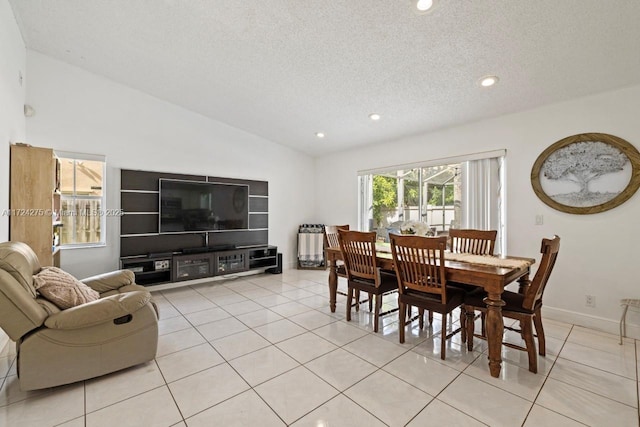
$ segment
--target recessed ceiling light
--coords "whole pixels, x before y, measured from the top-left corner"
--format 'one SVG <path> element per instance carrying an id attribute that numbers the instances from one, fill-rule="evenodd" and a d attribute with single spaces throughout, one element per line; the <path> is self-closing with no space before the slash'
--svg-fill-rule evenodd
<path id="1" fill-rule="evenodd" d="M 425 12 L 432 8 L 433 4 L 433 0 L 417 0 L 417 2 L 415 2 L 415 6 L 419 12 Z"/>
<path id="2" fill-rule="evenodd" d="M 369 113 L 369 117 L 372 121 L 376 121 L 380 120 L 381 116 L 379 114 L 375 113 L 371 113 L 370 115 Z"/>
<path id="3" fill-rule="evenodd" d="M 479 84 L 484 87 L 489 87 L 495 85 L 499 80 L 498 76 L 490 75 L 488 76 L 483 77 L 479 80 Z"/>
<path id="4" fill-rule="evenodd" d="M 317 138 L 324 138 L 325 136 L 325 134 L 321 132 L 318 132 L 315 134 Z"/>

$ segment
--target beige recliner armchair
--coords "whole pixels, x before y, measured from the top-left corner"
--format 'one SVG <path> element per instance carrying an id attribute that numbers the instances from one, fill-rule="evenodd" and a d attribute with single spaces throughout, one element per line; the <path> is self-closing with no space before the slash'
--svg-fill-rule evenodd
<path id="1" fill-rule="evenodd" d="M 33 390 L 66 384 L 99 376 L 151 360 L 155 357 L 158 338 L 158 314 L 149 292 L 143 287 L 135 284 L 133 272 L 123 270 L 84 279 L 83 283 L 100 293 L 100 299 L 61 311 L 53 304 L 39 296 L 34 287 L 33 275 L 41 270 L 37 257 L 28 245 L 20 242 L 0 242 L 0 326 L 17 345 L 18 359 L 16 364 L 21 390 Z"/>

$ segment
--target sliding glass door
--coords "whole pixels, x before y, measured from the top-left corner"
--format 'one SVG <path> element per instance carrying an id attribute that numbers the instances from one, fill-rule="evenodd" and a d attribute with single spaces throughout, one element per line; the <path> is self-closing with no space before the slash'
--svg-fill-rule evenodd
<path id="1" fill-rule="evenodd" d="M 503 176 L 504 154 L 497 156 L 465 160 L 460 158 L 450 159 L 459 161 L 426 162 L 424 166 L 417 164 L 410 167 L 383 169 L 359 173 L 360 196 L 359 205 L 359 230 L 377 231 L 379 241 L 388 241 L 388 233 L 400 233 L 400 227 L 408 221 L 425 223 L 435 235 L 447 235 L 450 228 L 497 229 L 496 253 L 504 249 L 504 193 Z"/>

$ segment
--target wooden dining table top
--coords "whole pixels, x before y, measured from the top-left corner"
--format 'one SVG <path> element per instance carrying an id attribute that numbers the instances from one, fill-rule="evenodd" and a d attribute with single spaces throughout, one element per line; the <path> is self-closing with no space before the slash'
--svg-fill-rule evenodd
<path id="1" fill-rule="evenodd" d="M 529 273 L 530 266 L 535 263 L 535 259 L 531 258 L 511 256 L 496 256 L 495 258 L 503 259 L 520 260 L 525 262 L 519 267 L 508 267 L 474 263 L 463 261 L 453 260 L 445 258 L 445 272 L 447 280 L 482 287 L 487 291 L 491 290 L 501 293 L 506 285 Z M 378 250 L 376 253 L 376 259 L 379 267 L 385 270 L 394 270 L 394 265 L 392 256 L 389 252 Z M 328 260 L 342 260 L 342 255 L 339 248 L 327 248 L 326 252 Z"/>

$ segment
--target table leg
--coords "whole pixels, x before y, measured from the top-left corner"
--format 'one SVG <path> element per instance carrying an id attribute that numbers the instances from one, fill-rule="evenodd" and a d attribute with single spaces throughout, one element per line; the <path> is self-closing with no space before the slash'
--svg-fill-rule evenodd
<path id="1" fill-rule="evenodd" d="M 329 259 L 329 277 L 328 281 L 329 287 L 329 296 L 330 308 L 331 312 L 335 312 L 336 308 L 336 300 L 338 280 L 337 273 L 337 262 L 333 259 Z"/>
<path id="2" fill-rule="evenodd" d="M 501 366 L 501 357 L 502 341 L 504 330 L 504 324 L 501 310 L 505 303 L 501 298 L 501 294 L 489 292 L 484 301 L 487 306 L 486 323 L 486 332 L 489 349 L 489 366 L 490 372 L 493 377 L 499 377 Z"/>
<path id="3" fill-rule="evenodd" d="M 525 294 L 527 289 L 530 284 L 529 276 L 530 275 L 526 274 L 524 275 L 518 279 L 519 287 L 519 288 L 518 292 L 521 294 Z"/>

